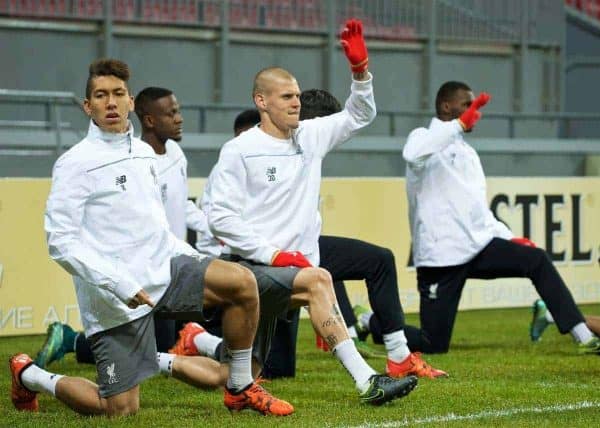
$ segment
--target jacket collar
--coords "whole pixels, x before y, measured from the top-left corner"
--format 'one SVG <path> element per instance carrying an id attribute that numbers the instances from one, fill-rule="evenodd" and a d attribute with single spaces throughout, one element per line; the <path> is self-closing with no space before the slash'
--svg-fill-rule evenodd
<path id="1" fill-rule="evenodd" d="M 430 123 L 429 128 L 431 129 L 435 129 L 440 127 L 445 122 L 441 120 L 436 117 L 433 117 Z"/>
<path id="2" fill-rule="evenodd" d="M 113 144 L 125 143 L 129 143 L 133 135 L 134 130 L 131 121 L 128 121 L 128 130 L 124 133 L 112 133 L 106 132 L 102 130 L 91 120 L 90 121 L 87 137 L 91 140 L 96 141 L 100 141 Z"/>

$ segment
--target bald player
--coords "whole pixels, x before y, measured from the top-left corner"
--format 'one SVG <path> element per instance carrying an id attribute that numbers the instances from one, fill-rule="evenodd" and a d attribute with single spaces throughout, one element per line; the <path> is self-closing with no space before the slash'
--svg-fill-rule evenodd
<path id="1" fill-rule="evenodd" d="M 257 338 L 255 349 L 264 349 L 263 355 L 255 356 L 264 363 L 276 318 L 290 309 L 307 305 L 313 326 L 353 378 L 362 401 L 373 404 L 380 404 L 408 394 L 417 383 L 417 378 L 413 376 L 398 379 L 376 373 L 361 357 L 349 335 L 337 304 L 329 271 L 314 266 L 319 266 L 318 238 L 321 227 L 314 221 L 318 203 L 322 160 L 327 153 L 373 121 L 376 115 L 371 75 L 367 70 L 368 58 L 360 22 L 352 20 L 346 23 L 341 42 L 353 72 L 351 93 L 342 112 L 329 116 L 300 122 L 300 90 L 295 77 L 283 68 L 271 67 L 258 72 L 254 80 L 253 99 L 260 115 L 260 125 L 245 132 L 225 144 L 207 185 L 209 203 L 206 208 L 211 232 L 222 242 L 226 259 L 237 262 L 253 271 L 259 285 L 261 318 Z"/>

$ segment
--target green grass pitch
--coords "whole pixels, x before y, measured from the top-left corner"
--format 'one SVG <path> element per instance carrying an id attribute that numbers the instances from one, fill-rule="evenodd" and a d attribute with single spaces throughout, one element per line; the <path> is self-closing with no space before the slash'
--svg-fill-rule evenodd
<path id="1" fill-rule="evenodd" d="M 459 312 L 449 354 L 426 356 L 428 362 L 449 372 L 451 378 L 438 380 L 421 379 L 418 386 L 409 396 L 382 407 L 376 407 L 360 404 L 352 381 L 334 358 L 315 348 L 314 334 L 308 320 L 302 320 L 299 338 L 298 373 L 296 379 L 278 380 L 264 384 L 275 395 L 291 402 L 295 407 L 296 413 L 286 418 L 265 417 L 253 412 L 245 411 L 232 416 L 222 405 L 222 391 L 200 391 L 172 379 L 158 376 L 141 385 L 141 411 L 135 416 L 113 420 L 78 416 L 52 397 L 45 395 L 40 396 L 40 412 L 36 414 L 16 412 L 9 399 L 10 378 L 7 362 L 9 356 L 18 351 L 34 354 L 43 341 L 43 336 L 0 338 L 0 354 L 4 365 L 0 373 L 0 427 L 192 427 L 252 427 L 256 426 L 309 427 L 381 427 L 422 426 L 467 427 L 474 426 L 539 427 L 544 426 L 591 427 L 600 425 L 600 358 L 593 356 L 579 356 L 569 335 L 561 336 L 554 326 L 550 326 L 539 343 L 533 344 L 529 341 L 528 330 L 530 310 L 522 308 Z M 50 367 L 51 371 L 94 379 L 95 373 L 93 366 L 77 364 L 72 353 Z M 600 304 L 582 307 L 583 313 L 600 314 Z M 368 360 L 379 371 L 384 369 L 385 360 Z M 415 315 L 408 315 L 408 322 L 419 325 Z"/>

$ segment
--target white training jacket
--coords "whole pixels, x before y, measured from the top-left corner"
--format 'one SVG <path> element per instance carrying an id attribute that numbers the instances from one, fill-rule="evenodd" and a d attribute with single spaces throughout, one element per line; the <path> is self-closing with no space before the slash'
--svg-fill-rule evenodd
<path id="1" fill-rule="evenodd" d="M 142 305 L 135 309 L 129 309 L 125 304 L 143 288 L 157 304 L 170 283 L 170 259 L 182 253 L 199 258 L 198 253 L 170 232 L 161 199 L 157 178 L 156 154 L 149 145 L 134 137 L 132 126 L 125 134 L 110 134 L 102 131 L 91 121 L 88 133 L 84 139 L 61 156 L 54 165 L 52 183 L 45 214 L 45 226 L 50 255 L 73 276 L 82 320 L 86 336 L 118 326 L 141 317 L 152 310 L 148 305 Z"/>
<path id="2" fill-rule="evenodd" d="M 185 241 L 187 237 L 187 228 L 192 229 L 200 235 L 207 234 L 211 236 L 208 226 L 206 216 L 192 201 L 188 200 L 187 165 L 187 160 L 185 155 L 178 143 L 170 139 L 165 142 L 166 154 L 156 154 L 158 169 L 158 180 L 162 200 L 171 230 L 177 238 Z"/>
<path id="3" fill-rule="evenodd" d="M 351 94 L 341 112 L 328 116 L 301 121 L 291 139 L 277 139 L 254 127 L 226 143 L 221 150 L 218 162 L 210 181 L 210 201 L 207 212 L 210 230 L 226 245 L 223 250 L 257 262 L 269 265 L 276 250 L 299 251 L 304 253 L 313 266 L 319 266 L 318 238 L 320 231 L 314 222 L 318 207 L 322 160 L 328 152 L 351 137 L 374 120 L 376 114 L 371 75 L 366 81 L 352 81 Z"/>
<path id="4" fill-rule="evenodd" d="M 407 163 L 406 180 L 410 224 L 413 243 L 413 258 L 416 267 L 425 266 L 435 267 L 460 265 L 470 261 L 495 237 L 510 239 L 514 236 L 504 224 L 495 218 L 488 206 L 486 194 L 486 181 L 479 157 L 476 152 L 463 138 L 463 130 L 457 120 L 445 121 L 433 118 L 428 128 L 417 128 L 410 133 L 403 151 L 403 156 Z"/>
<path id="5" fill-rule="evenodd" d="M 202 254 L 214 257 L 218 257 L 222 254 L 223 246 L 214 236 L 210 230 L 197 233 L 197 239 L 194 247 Z M 211 188 L 211 182 L 215 173 L 215 167 L 213 167 L 206 181 L 202 196 L 198 202 L 199 206 L 203 213 L 209 212 Z"/>

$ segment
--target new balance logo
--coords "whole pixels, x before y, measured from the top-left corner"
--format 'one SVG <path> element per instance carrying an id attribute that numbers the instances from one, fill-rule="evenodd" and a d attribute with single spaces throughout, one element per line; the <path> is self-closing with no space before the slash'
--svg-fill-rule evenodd
<path id="1" fill-rule="evenodd" d="M 115 182 L 116 186 L 120 186 L 123 191 L 127 190 L 126 189 L 125 184 L 127 181 L 126 175 L 116 176 Z"/>
<path id="2" fill-rule="evenodd" d="M 164 183 L 160 188 L 161 193 L 161 197 L 163 204 L 166 203 L 167 199 L 168 199 L 167 192 L 167 187 L 168 189 L 167 183 Z"/>

